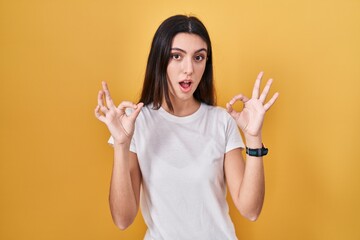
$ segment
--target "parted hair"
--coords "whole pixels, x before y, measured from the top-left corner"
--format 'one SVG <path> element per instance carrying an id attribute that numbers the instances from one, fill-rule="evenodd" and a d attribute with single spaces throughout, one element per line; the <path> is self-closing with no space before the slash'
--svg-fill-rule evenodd
<path id="1" fill-rule="evenodd" d="M 213 81 L 212 47 L 209 35 L 203 23 L 197 18 L 193 16 L 176 15 L 164 20 L 157 30 L 153 38 L 150 51 L 148 58 L 144 81 L 140 101 L 147 105 L 153 103 L 153 109 L 159 109 L 164 98 L 169 109 L 173 112 L 173 107 L 169 95 L 169 88 L 167 78 L 167 67 L 170 60 L 172 43 L 174 37 L 179 33 L 186 33 L 195 34 L 201 37 L 207 45 L 207 59 L 204 73 L 200 82 L 194 94 L 194 98 L 200 102 L 210 105 L 215 105 L 216 103 L 215 91 Z"/>

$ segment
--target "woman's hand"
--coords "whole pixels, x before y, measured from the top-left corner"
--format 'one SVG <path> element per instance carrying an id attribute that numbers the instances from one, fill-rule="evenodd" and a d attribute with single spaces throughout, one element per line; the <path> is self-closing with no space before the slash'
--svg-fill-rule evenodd
<path id="1" fill-rule="evenodd" d="M 226 104 L 227 110 L 236 121 L 238 125 L 245 135 L 251 137 L 261 137 L 261 131 L 264 118 L 266 111 L 269 110 L 279 96 L 278 92 L 274 94 L 270 100 L 265 104 L 264 103 L 272 83 L 272 79 L 269 79 L 260 96 L 259 97 L 261 80 L 264 72 L 260 72 L 255 82 L 253 90 L 251 99 L 241 94 L 234 97 L 230 102 Z M 231 106 L 238 101 L 243 102 L 244 106 L 241 112 L 236 112 Z"/>
<path id="2" fill-rule="evenodd" d="M 143 103 L 134 104 L 133 102 L 123 101 L 117 108 L 114 104 L 112 99 L 106 82 L 102 81 L 102 87 L 103 89 L 99 91 L 98 96 L 98 105 L 95 109 L 95 116 L 102 122 L 106 124 L 111 134 L 114 139 L 115 144 L 119 144 L 130 143 L 134 130 L 135 125 L 135 121 L 143 106 Z M 126 108 L 131 108 L 135 110 L 131 115 L 127 116 L 125 112 Z M 105 99 L 103 98 L 105 94 Z"/>

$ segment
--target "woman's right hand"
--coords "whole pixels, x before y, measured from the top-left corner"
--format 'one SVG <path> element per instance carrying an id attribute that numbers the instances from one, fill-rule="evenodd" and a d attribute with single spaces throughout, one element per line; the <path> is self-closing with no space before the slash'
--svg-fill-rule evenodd
<path id="1" fill-rule="evenodd" d="M 134 132 L 135 125 L 135 121 L 141 110 L 143 103 L 134 104 L 134 103 L 127 101 L 123 101 L 117 108 L 114 104 L 112 99 L 106 82 L 102 81 L 102 87 L 103 89 L 99 91 L 98 96 L 98 105 L 95 109 L 95 115 L 97 119 L 106 124 L 111 134 L 114 139 L 114 144 L 123 144 L 130 143 L 132 136 Z M 134 112 L 128 116 L 125 112 L 126 108 L 130 108 L 134 109 Z M 105 94 L 105 99 L 103 98 Z"/>

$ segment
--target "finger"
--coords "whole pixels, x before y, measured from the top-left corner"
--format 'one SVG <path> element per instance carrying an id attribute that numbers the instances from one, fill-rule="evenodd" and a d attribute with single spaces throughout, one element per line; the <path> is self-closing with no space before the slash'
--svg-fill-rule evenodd
<path id="1" fill-rule="evenodd" d="M 103 94 L 104 94 L 103 90 L 100 90 L 98 94 L 98 105 L 100 106 L 104 106 L 103 99 Z"/>
<path id="2" fill-rule="evenodd" d="M 274 104 L 277 99 L 279 95 L 279 94 L 277 91 L 273 96 L 264 106 L 265 111 L 266 111 Z"/>
<path id="3" fill-rule="evenodd" d="M 249 101 L 248 97 L 245 96 L 241 94 L 234 96 L 233 98 L 230 102 L 226 104 L 227 110 L 230 115 L 235 118 L 238 113 L 238 112 L 233 109 L 232 105 L 236 103 L 238 101 L 244 102 L 242 103 L 244 104 L 248 101 Z"/>
<path id="4" fill-rule="evenodd" d="M 100 108 L 101 112 L 102 112 L 106 115 L 108 113 L 109 109 L 105 106 L 100 106 Z"/>
<path id="5" fill-rule="evenodd" d="M 259 95 L 259 91 L 262 77 L 263 77 L 263 72 L 261 71 L 258 75 L 256 80 L 254 86 L 252 94 L 252 98 L 258 99 Z"/>
<path id="6" fill-rule="evenodd" d="M 234 119 L 236 117 L 237 113 L 232 107 L 233 106 L 229 103 L 226 104 L 227 110 L 227 111 Z"/>
<path id="7" fill-rule="evenodd" d="M 141 101 L 140 103 L 137 104 L 136 107 L 135 111 L 129 116 L 134 120 L 136 119 L 139 114 L 141 110 L 144 105 Z"/>
<path id="8" fill-rule="evenodd" d="M 114 107 L 114 104 L 112 98 L 111 98 L 109 89 L 107 83 L 104 81 L 102 81 L 102 85 L 104 93 L 105 93 L 106 103 L 109 108 Z"/>
<path id="9" fill-rule="evenodd" d="M 105 121 L 105 117 L 100 113 L 100 108 L 102 107 L 98 105 L 95 109 L 94 111 L 95 115 L 96 118 L 103 122 Z"/>
<path id="10" fill-rule="evenodd" d="M 228 103 L 226 104 L 227 112 L 230 113 L 233 111 L 232 104 Z"/>
<path id="11" fill-rule="evenodd" d="M 260 103 L 264 103 L 264 102 L 267 96 L 273 81 L 274 80 L 270 79 L 267 82 L 267 83 L 263 90 L 262 95 L 261 93 L 259 100 L 262 102 Z"/>
<path id="12" fill-rule="evenodd" d="M 231 105 L 235 104 L 237 100 L 238 101 L 243 101 L 241 102 L 246 103 L 249 99 L 249 98 L 242 94 L 240 94 L 233 97 L 233 99 L 228 103 Z"/>
<path id="13" fill-rule="evenodd" d="M 136 109 L 137 105 L 132 102 L 128 101 L 124 101 L 120 103 L 118 107 L 119 110 L 125 111 L 127 107 L 128 108 Z"/>
<path id="14" fill-rule="evenodd" d="M 106 114 L 107 113 L 109 109 L 105 106 L 104 105 L 103 99 L 104 91 L 102 90 L 100 90 L 98 94 L 98 104 L 99 108 L 102 112 Z"/>

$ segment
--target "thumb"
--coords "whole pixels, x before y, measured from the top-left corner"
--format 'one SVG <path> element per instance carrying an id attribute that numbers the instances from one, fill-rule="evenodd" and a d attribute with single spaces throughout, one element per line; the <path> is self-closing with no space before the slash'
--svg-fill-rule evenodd
<path id="1" fill-rule="evenodd" d="M 144 105 L 141 101 L 140 103 L 137 104 L 134 111 L 130 116 L 131 119 L 135 120 L 138 116 L 141 110 Z"/>

